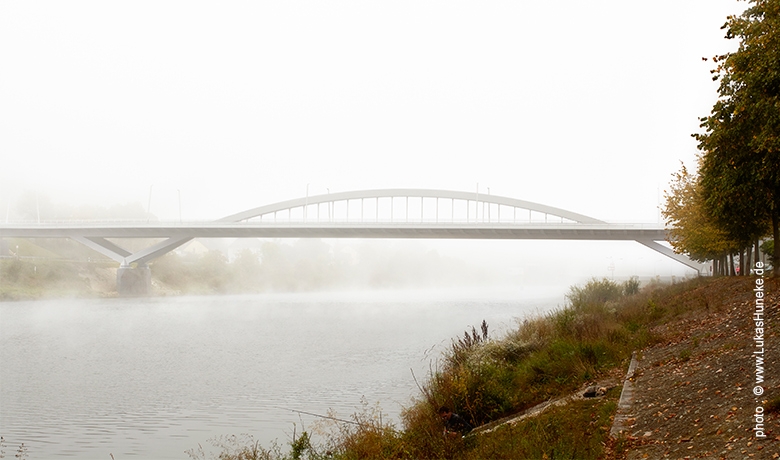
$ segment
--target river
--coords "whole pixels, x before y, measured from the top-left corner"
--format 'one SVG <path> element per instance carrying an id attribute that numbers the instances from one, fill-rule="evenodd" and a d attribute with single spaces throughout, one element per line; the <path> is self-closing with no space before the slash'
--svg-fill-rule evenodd
<path id="1" fill-rule="evenodd" d="M 50 300 L 0 303 L 0 433 L 5 439 L 5 455 L 10 457 L 23 442 L 31 460 L 65 458 L 92 459 L 128 458 L 187 459 L 186 450 L 209 445 L 208 439 L 247 432 L 267 447 L 273 440 L 284 446 L 295 432 L 311 428 L 320 418 L 294 411 L 334 415 L 346 419 L 361 408 L 361 401 L 380 405 L 384 419 L 398 422 L 400 411 L 418 393 L 413 374 L 422 382 L 453 338 L 486 320 L 494 337 L 513 327 L 518 318 L 548 310 L 563 303 L 564 286 L 517 289 L 388 291 L 222 296 Z"/>

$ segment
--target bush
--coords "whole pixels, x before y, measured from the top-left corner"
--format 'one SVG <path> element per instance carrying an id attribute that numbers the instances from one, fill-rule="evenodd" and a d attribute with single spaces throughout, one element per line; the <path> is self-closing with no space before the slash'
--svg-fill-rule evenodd
<path id="1" fill-rule="evenodd" d="M 608 302 L 620 298 L 623 294 L 624 290 L 622 286 L 613 281 L 606 279 L 598 280 L 593 278 L 583 287 L 574 286 L 570 288 L 569 292 L 566 296 L 570 306 L 576 310 L 584 309 L 591 306 L 603 305 Z"/>
<path id="2" fill-rule="evenodd" d="M 642 297 L 636 277 L 621 284 L 605 279 L 592 279 L 583 286 L 572 287 L 567 295 L 567 305 L 539 317 L 525 319 L 516 330 L 499 340 L 488 340 L 486 334 L 481 335 L 473 328 L 452 344 L 439 369 L 433 370 L 422 390 L 425 397 L 404 413 L 405 433 L 416 434 L 406 443 L 415 456 L 426 457 L 442 450 L 434 428 L 442 424 L 434 412 L 439 405 L 450 406 L 476 426 L 519 412 L 549 399 L 573 392 L 605 371 L 627 360 L 634 349 L 647 343 L 651 339 L 645 324 L 667 313 L 652 299 L 653 291 L 649 291 Z"/>

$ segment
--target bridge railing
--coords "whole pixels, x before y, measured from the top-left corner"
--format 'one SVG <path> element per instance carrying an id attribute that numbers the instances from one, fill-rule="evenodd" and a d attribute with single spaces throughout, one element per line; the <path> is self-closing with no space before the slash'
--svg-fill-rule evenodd
<path id="1" fill-rule="evenodd" d="M 535 221 L 519 221 L 515 222 L 505 221 L 473 221 L 459 220 L 451 221 L 445 220 L 427 219 L 415 221 L 392 221 L 388 219 L 370 220 L 345 220 L 323 221 L 297 219 L 293 220 L 283 219 L 275 220 L 254 220 L 235 222 L 216 222 L 212 220 L 164 221 L 102 220 L 66 220 L 24 221 L 13 221 L 6 223 L 0 223 L 0 237 L 2 237 L 2 229 L 37 228 L 113 228 L 121 227 L 136 228 L 187 228 L 196 227 L 261 226 L 336 226 L 385 225 L 396 226 L 435 225 L 450 226 L 454 225 L 461 226 L 530 227 L 562 227 L 595 228 L 614 227 L 644 229 L 652 229 L 665 228 L 663 224 L 644 222 L 616 222 L 580 223 L 569 221 L 551 220 L 547 222 Z"/>

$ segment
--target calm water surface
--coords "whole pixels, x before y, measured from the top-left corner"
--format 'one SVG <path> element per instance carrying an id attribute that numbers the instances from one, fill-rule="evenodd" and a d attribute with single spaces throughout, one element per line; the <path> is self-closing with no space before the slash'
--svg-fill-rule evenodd
<path id="1" fill-rule="evenodd" d="M 517 290 L 465 291 L 413 291 L 128 299 L 71 300 L 0 303 L 0 433 L 5 439 L 7 457 L 23 442 L 31 459 L 69 458 L 88 459 L 133 458 L 188 459 L 185 450 L 208 445 L 208 439 L 223 435 L 249 433 L 267 446 L 273 440 L 286 445 L 294 432 L 319 420 L 292 410 L 324 414 L 330 409 L 343 419 L 361 408 L 361 399 L 380 405 L 386 417 L 397 421 L 401 409 L 417 392 L 412 371 L 421 381 L 453 337 L 486 319 L 494 336 L 514 325 L 517 318 L 550 309 L 563 302 L 562 287 Z"/>

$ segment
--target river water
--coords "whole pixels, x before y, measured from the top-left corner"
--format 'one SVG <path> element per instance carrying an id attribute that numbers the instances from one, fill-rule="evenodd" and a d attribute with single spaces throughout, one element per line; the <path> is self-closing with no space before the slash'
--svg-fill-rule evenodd
<path id="1" fill-rule="evenodd" d="M 5 455 L 10 457 L 23 442 L 30 458 L 126 459 L 130 458 L 187 459 L 186 450 L 209 445 L 208 439 L 247 432 L 267 447 L 274 440 L 284 446 L 295 432 L 310 428 L 319 418 L 299 411 L 347 418 L 361 408 L 361 401 L 380 405 L 384 418 L 398 422 L 401 409 L 418 393 L 412 372 L 421 382 L 453 338 L 486 320 L 494 337 L 513 327 L 518 318 L 548 310 L 563 303 L 563 286 L 519 289 L 372 292 L 37 301 L 0 303 L 0 433 L 5 439 Z"/>

